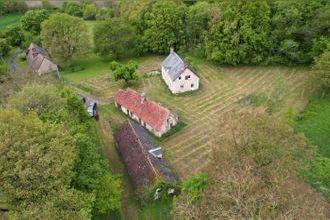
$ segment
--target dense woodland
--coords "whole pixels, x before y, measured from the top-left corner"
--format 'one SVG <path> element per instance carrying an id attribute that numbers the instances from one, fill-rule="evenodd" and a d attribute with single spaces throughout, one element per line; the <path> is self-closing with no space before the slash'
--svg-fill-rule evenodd
<path id="1" fill-rule="evenodd" d="M 99 9 L 89 0 L 81 4 L 66 1 L 61 8 L 55 8 L 45 0 L 41 9 L 27 10 L 23 0 L 5 0 L 0 2 L 0 15 L 20 12 L 24 13 L 19 23 L 0 29 L 0 75 L 3 82 L 8 78 L 8 62 L 1 62 L 16 48 L 25 48 L 33 41 L 46 49 L 62 70 L 75 70 L 80 68 L 74 61 L 84 56 L 96 54 L 106 60 L 118 79 L 136 80 L 135 70 L 138 66 L 133 60 L 126 66 L 113 61 L 147 55 L 166 55 L 171 47 L 183 54 L 189 55 L 192 59 L 202 59 L 220 65 L 302 65 L 310 67 L 317 99 L 309 105 L 305 113 L 290 121 L 281 122 L 274 115 L 259 115 L 248 113 L 233 113 L 219 119 L 219 135 L 225 129 L 231 131 L 229 136 L 214 137 L 213 155 L 212 162 L 203 173 L 187 179 L 181 185 L 182 194 L 174 199 L 172 215 L 175 219 L 212 219 L 220 217 L 224 219 L 277 219 L 288 218 L 329 219 L 330 159 L 326 137 L 311 131 L 310 122 L 326 129 L 329 124 L 329 97 L 330 75 L 330 3 L 326 0 L 303 0 L 297 1 L 275 0 L 198 0 L 194 1 L 176 0 L 122 0 L 112 7 Z M 121 186 L 119 180 L 109 172 L 108 163 L 101 151 L 99 140 L 93 122 L 89 119 L 81 101 L 72 91 L 61 84 L 28 82 L 14 84 L 14 93 L 1 99 L 0 122 L 0 193 L 4 193 L 8 199 L 9 215 L 14 219 L 30 218 L 47 219 L 87 219 L 99 217 L 126 207 L 120 207 Z M 95 20 L 92 42 L 88 40 L 91 33 L 86 21 Z M 309 137 L 322 137 L 323 143 L 314 140 L 309 141 L 297 132 L 303 132 Z M 316 109 L 324 102 L 323 112 L 316 116 Z M 129 76 L 124 77 L 118 69 L 125 69 Z M 312 144 L 323 146 L 321 153 Z M 228 118 L 232 119 L 230 124 L 225 123 Z"/>

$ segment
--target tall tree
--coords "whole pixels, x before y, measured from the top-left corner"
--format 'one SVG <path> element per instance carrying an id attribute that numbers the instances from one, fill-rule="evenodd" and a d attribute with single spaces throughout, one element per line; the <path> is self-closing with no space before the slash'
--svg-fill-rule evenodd
<path id="1" fill-rule="evenodd" d="M 25 218 L 30 214 L 21 211 L 34 209 L 37 210 L 45 204 L 48 204 L 48 212 L 58 216 L 54 208 L 66 215 L 73 213 L 65 212 L 65 210 L 80 213 L 85 213 L 84 217 L 90 217 L 91 203 L 78 202 L 90 200 L 85 195 L 70 188 L 70 184 L 74 175 L 73 169 L 77 156 L 77 150 L 74 144 L 74 138 L 60 125 L 50 125 L 43 122 L 33 113 L 25 116 L 14 110 L 2 110 L 0 116 L 0 137 L 1 141 L 0 146 L 0 183 L 1 189 L 8 199 L 13 215 L 18 215 Z M 72 199 L 75 198 L 72 202 L 60 205 L 55 202 L 60 200 L 64 202 Z M 81 216 L 73 214 L 72 216 L 75 217 Z M 70 194 L 64 194 L 65 191 Z"/>
<path id="2" fill-rule="evenodd" d="M 329 22 L 327 22 L 329 16 L 327 12 L 329 12 L 329 5 L 323 0 L 315 0 L 311 1 L 307 0 L 303 0 L 298 2 L 294 1 L 286 1 L 276 0 L 272 2 L 272 17 L 271 21 L 272 29 L 273 53 L 277 56 L 276 61 L 284 63 L 308 63 L 312 62 L 312 58 L 309 53 L 312 47 L 313 38 L 318 38 L 322 35 L 329 34 Z"/>
<path id="3" fill-rule="evenodd" d="M 329 205 L 320 195 L 298 177 L 297 170 L 306 168 L 306 161 L 309 157 L 310 151 L 305 142 L 304 138 L 295 134 L 291 128 L 279 122 L 276 118 L 266 115 L 256 115 L 249 113 L 237 113 L 224 116 L 220 121 L 215 137 L 211 137 L 214 144 L 211 162 L 206 171 L 209 176 L 206 189 L 200 192 L 199 201 L 194 201 L 194 197 L 187 193 L 181 194 L 174 204 L 174 215 L 176 219 L 264 219 L 315 219 L 324 219 L 328 218 Z"/>
<path id="4" fill-rule="evenodd" d="M 173 1 L 156 1 L 142 16 L 142 20 L 139 26 L 139 29 L 142 30 L 142 41 L 146 51 L 149 51 L 162 54 L 165 54 L 169 52 L 169 48 L 174 47 L 177 49 L 184 47 L 185 43 L 185 34 L 186 30 L 185 23 L 185 15 L 187 8 L 183 3 L 177 3 Z"/>
<path id="5" fill-rule="evenodd" d="M 217 9 L 213 9 L 211 5 L 207 2 L 197 2 L 197 3 L 189 7 L 188 8 L 186 15 L 186 45 L 187 49 L 193 49 L 203 42 L 204 38 L 204 36 L 209 28 L 209 21 L 211 17 L 212 11 Z"/>
<path id="6" fill-rule="evenodd" d="M 52 15 L 46 20 L 42 23 L 41 40 L 43 45 L 53 57 L 58 60 L 56 61 L 71 65 L 73 57 L 82 55 L 86 53 L 90 48 L 89 35 L 88 28 L 86 24 L 82 19 L 65 14 L 56 13 Z"/>
<path id="7" fill-rule="evenodd" d="M 326 87 L 330 88 L 330 50 L 329 50 L 327 51 L 326 51 L 317 58 L 315 60 L 315 64 L 313 67 L 315 73 L 318 79 L 319 78 L 321 82 L 321 85 Z"/>
<path id="8" fill-rule="evenodd" d="M 107 19 L 109 20 L 101 21 L 97 22 L 94 29 L 94 37 L 95 49 L 96 53 L 109 58 L 115 58 L 115 59 L 124 57 L 131 56 L 135 53 L 136 33 L 134 28 L 128 23 L 121 19 Z"/>
<path id="9" fill-rule="evenodd" d="M 235 64 L 259 63 L 267 57 L 269 45 L 270 8 L 266 0 L 254 1 L 241 1 L 237 1 L 227 2 L 221 5 L 220 12 L 213 17 L 210 23 L 210 29 L 205 39 L 205 51 L 208 59 L 216 62 L 228 64 Z"/>
<path id="10" fill-rule="evenodd" d="M 31 10 L 27 11 L 21 19 L 22 27 L 25 31 L 31 32 L 32 34 L 39 35 L 41 30 L 41 23 L 48 18 L 50 14 L 49 11 L 42 9 L 37 9 L 35 10 Z"/>

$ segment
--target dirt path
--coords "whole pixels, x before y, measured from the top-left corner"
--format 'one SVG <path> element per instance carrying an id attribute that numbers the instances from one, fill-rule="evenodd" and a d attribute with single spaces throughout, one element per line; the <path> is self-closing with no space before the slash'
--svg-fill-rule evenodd
<path id="1" fill-rule="evenodd" d="M 137 203 L 134 198 L 135 198 L 134 191 L 128 176 L 125 165 L 123 163 L 115 147 L 115 143 L 109 122 L 106 121 L 101 117 L 97 124 L 97 128 L 100 140 L 103 146 L 104 152 L 109 160 L 110 168 L 111 172 L 115 175 L 119 176 L 121 180 L 122 184 L 122 190 L 123 188 L 121 201 L 122 215 L 123 219 L 132 220 L 138 219 L 138 207 Z"/>

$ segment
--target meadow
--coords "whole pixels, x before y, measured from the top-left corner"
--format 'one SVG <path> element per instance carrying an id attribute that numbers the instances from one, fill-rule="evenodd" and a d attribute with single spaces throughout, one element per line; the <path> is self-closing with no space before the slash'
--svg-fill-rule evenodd
<path id="1" fill-rule="evenodd" d="M 253 105 L 242 105 L 241 100 L 252 95 L 261 96 L 271 99 L 275 91 L 277 107 L 273 113 L 281 116 L 292 108 L 295 115 L 302 111 L 307 103 L 308 79 L 308 70 L 300 67 L 293 68 L 276 66 L 272 67 L 222 67 L 205 62 L 200 62 L 197 71 L 201 79 L 201 87 L 199 91 L 180 95 L 172 95 L 159 75 L 152 77 L 145 77 L 145 73 L 158 69 L 163 57 L 157 56 L 140 58 L 139 81 L 131 86 L 141 92 L 146 92 L 147 97 L 167 107 L 178 114 L 181 121 L 187 124 L 181 130 L 166 138 L 154 138 L 157 143 L 165 149 L 165 157 L 180 179 L 200 171 L 206 166 L 212 150 L 212 137 L 217 125 L 217 119 L 227 112 L 248 110 L 265 111 L 270 107 L 262 103 L 257 107 Z M 77 80 L 81 76 L 75 76 L 72 86 L 77 90 L 98 98 L 109 104 L 101 107 L 101 117 L 110 122 L 113 132 L 127 119 L 123 114 L 113 107 L 113 96 L 117 90 L 126 86 L 121 82 L 115 82 L 110 71 L 106 70 L 102 73 L 95 71 L 95 78 L 90 74 L 84 75 L 83 80 Z M 88 71 L 87 67 L 84 71 Z"/>
<path id="2" fill-rule="evenodd" d="M 14 14 L 10 15 L 0 16 L 0 30 L 5 28 L 10 25 L 18 23 L 22 15 L 20 14 Z"/>

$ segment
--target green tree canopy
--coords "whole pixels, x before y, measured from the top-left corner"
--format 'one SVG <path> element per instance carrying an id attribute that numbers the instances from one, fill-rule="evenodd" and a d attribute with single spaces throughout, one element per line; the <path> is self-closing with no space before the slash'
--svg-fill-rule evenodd
<path id="1" fill-rule="evenodd" d="M 98 12 L 98 10 L 95 4 L 91 3 L 87 3 L 89 4 L 84 4 L 83 11 L 83 18 L 86 20 L 95 20 L 97 12 Z"/>
<path id="2" fill-rule="evenodd" d="M 138 78 L 137 74 L 135 72 L 138 67 L 138 65 L 135 61 L 131 60 L 126 64 L 127 65 L 119 63 L 115 61 L 112 62 L 110 68 L 113 72 L 114 70 L 114 77 L 116 81 L 119 80 L 124 80 L 126 84 L 131 80 L 137 80 Z"/>
<path id="3" fill-rule="evenodd" d="M 96 53 L 109 58 L 120 58 L 128 56 L 132 56 L 135 52 L 136 34 L 134 28 L 129 24 L 121 19 L 108 19 L 110 20 L 100 21 L 96 23 L 94 30 L 94 35 L 95 49 Z"/>
<path id="4" fill-rule="evenodd" d="M 34 9 L 36 10 L 31 10 L 27 11 L 21 19 L 22 28 L 26 31 L 30 32 L 36 35 L 40 34 L 41 28 L 41 23 L 49 17 L 50 13 L 49 11 L 42 9 Z"/>
<path id="5" fill-rule="evenodd" d="M 91 206 L 83 202 L 89 199 L 82 193 L 69 188 L 74 175 L 73 168 L 77 159 L 77 149 L 74 144 L 74 137 L 71 136 L 62 125 L 52 125 L 42 122 L 36 115 L 32 113 L 24 115 L 14 110 L 1 110 L 0 117 L 0 137 L 1 141 L 0 146 L 0 183 L 1 189 L 8 199 L 13 215 L 26 216 L 30 214 L 22 212 L 22 210 L 37 211 L 39 207 L 44 207 L 44 203 L 47 204 L 47 211 L 57 216 L 57 210 L 66 215 L 69 213 L 63 211 L 68 210 L 79 213 L 83 212 L 86 216 L 90 216 L 88 210 Z M 76 197 L 75 202 L 66 203 L 64 207 L 59 201 L 69 201 L 72 197 Z M 43 212 L 39 210 L 38 214 L 34 217 L 36 217 Z M 87 207 L 87 211 L 83 211 Z M 74 214 L 73 216 L 79 216 Z"/>
<path id="6" fill-rule="evenodd" d="M 67 14 L 74 16 L 81 17 L 83 16 L 83 9 L 81 4 L 80 6 L 80 3 L 72 1 L 65 1 L 62 6 L 62 11 Z"/>
<path id="7" fill-rule="evenodd" d="M 5 28 L 5 29 L 1 35 L 5 38 L 6 38 L 8 44 L 13 47 L 20 47 L 24 41 L 24 33 L 20 24 L 14 24 Z"/>
<path id="8" fill-rule="evenodd" d="M 40 119 L 55 122 L 62 122 L 67 115 L 65 110 L 66 106 L 66 100 L 59 95 L 58 89 L 54 86 L 49 84 L 45 85 L 37 84 L 38 83 L 33 83 L 24 87 L 21 91 L 17 92 L 14 96 L 11 97 L 8 103 L 10 107 L 15 109 L 19 111 L 25 115 L 29 114 L 30 112 L 34 112 L 38 115 Z"/>
<path id="9" fill-rule="evenodd" d="M 213 219 L 217 218 L 224 219 L 292 219 L 309 218 L 326 219 L 329 206 L 325 200 L 299 177 L 297 172 L 308 169 L 308 160 L 312 152 L 308 147 L 303 137 L 295 134 L 292 128 L 280 122 L 275 117 L 266 115 L 256 115 L 249 113 L 230 113 L 221 117 L 217 130 L 211 138 L 214 142 L 210 165 L 205 170 L 209 177 L 206 189 L 200 192 L 200 199 L 196 202 L 190 193 L 182 193 L 176 200 L 174 206 L 174 219 Z"/>
<path id="10" fill-rule="evenodd" d="M 53 57 L 58 61 L 70 65 L 72 62 L 73 57 L 82 55 L 86 53 L 90 48 L 90 44 L 88 34 L 88 28 L 86 24 L 82 19 L 65 14 L 56 13 L 50 16 L 49 19 L 45 20 L 42 24 L 41 38 L 42 44 Z"/>
<path id="11" fill-rule="evenodd" d="M 208 59 L 216 62 L 235 65 L 245 63 L 259 63 L 267 57 L 269 45 L 270 12 L 270 8 L 266 0 L 259 1 L 238 1 L 228 2 L 221 7 L 219 12 L 215 13 L 210 23 L 210 29 L 205 39 L 205 51 Z"/>
<path id="12" fill-rule="evenodd" d="M 321 81 L 322 85 L 329 88 L 330 86 L 330 50 L 329 50 L 320 55 L 315 61 L 315 65 L 313 67 L 314 71 L 316 75 Z"/>
<path id="13" fill-rule="evenodd" d="M 96 201 L 95 208 L 98 213 L 105 214 L 110 210 L 118 210 L 120 207 L 120 202 L 121 188 L 120 181 L 116 178 L 109 174 L 105 174 L 102 178 L 99 179 L 96 190 Z"/>
<path id="14" fill-rule="evenodd" d="M 175 47 L 177 50 L 181 48 L 185 45 L 185 36 L 186 32 L 185 15 L 187 8 L 183 3 L 177 3 L 173 1 L 157 1 L 142 15 L 142 19 L 140 25 L 139 30 L 142 30 L 142 39 L 144 46 L 143 50 L 163 54 L 168 54 L 171 47 Z"/>

